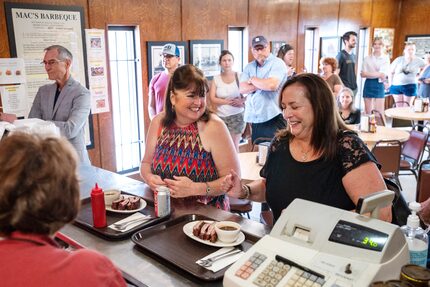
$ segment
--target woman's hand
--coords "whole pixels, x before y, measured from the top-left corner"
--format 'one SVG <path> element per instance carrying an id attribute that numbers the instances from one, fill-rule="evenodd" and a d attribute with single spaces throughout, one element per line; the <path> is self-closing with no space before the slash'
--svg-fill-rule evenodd
<path id="1" fill-rule="evenodd" d="M 237 97 L 232 100 L 230 105 L 236 107 L 244 107 L 246 99 L 247 98 L 241 97 Z"/>
<path id="2" fill-rule="evenodd" d="M 145 182 L 150 186 L 151 190 L 155 191 L 158 186 L 166 186 L 166 183 L 162 180 L 160 176 L 152 174 L 148 176 Z"/>
<path id="3" fill-rule="evenodd" d="M 173 176 L 173 179 L 166 179 L 164 180 L 170 190 L 171 196 L 175 198 L 180 198 L 200 195 L 195 192 L 196 190 L 196 185 L 199 184 L 192 181 L 192 180 L 187 177 L 183 176 Z"/>
<path id="4" fill-rule="evenodd" d="M 230 174 L 226 176 L 221 184 L 221 189 L 229 195 L 229 196 L 237 198 L 243 197 L 242 187 L 240 178 L 234 170 L 231 170 Z"/>

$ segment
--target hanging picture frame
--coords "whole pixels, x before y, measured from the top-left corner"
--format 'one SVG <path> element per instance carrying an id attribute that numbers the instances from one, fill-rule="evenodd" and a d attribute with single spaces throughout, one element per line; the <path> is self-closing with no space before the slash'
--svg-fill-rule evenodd
<path id="1" fill-rule="evenodd" d="M 219 57 L 224 46 L 224 40 L 190 40 L 190 63 L 202 70 L 206 78 L 210 80 L 216 75 L 220 73 L 218 61 Z"/>
<path id="2" fill-rule="evenodd" d="M 405 38 L 405 40 L 410 42 L 414 42 L 416 46 L 416 56 L 423 58 L 424 58 L 424 55 L 430 51 L 430 35 L 426 34 L 428 35 L 407 35 Z"/>

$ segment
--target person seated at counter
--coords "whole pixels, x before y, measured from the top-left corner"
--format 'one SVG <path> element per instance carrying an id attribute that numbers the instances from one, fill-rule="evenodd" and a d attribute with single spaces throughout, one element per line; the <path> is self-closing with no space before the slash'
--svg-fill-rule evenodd
<path id="1" fill-rule="evenodd" d="M 229 196 L 248 199 L 261 202 L 267 201 L 273 212 L 275 222 L 280 217 L 281 213 L 295 198 L 299 198 L 347 210 L 354 210 L 360 196 L 364 196 L 387 188 L 378 169 L 376 159 L 357 135 L 348 129 L 340 117 L 336 107 L 334 98 L 329 88 L 322 78 L 313 74 L 300 74 L 285 83 L 281 91 L 279 104 L 288 123 L 287 127 L 277 133 L 271 143 L 266 162 L 260 173 L 263 179 L 255 181 L 247 185 L 242 185 L 238 174 L 234 171 L 224 179 L 223 186 Z M 379 216 L 382 220 L 391 221 L 391 205 L 381 209 Z"/>
<path id="2" fill-rule="evenodd" d="M 73 221 L 77 215 L 80 205 L 79 183 L 77 176 L 77 155 L 72 145 L 64 138 L 43 138 L 39 136 L 21 133 L 14 133 L 1 141 L 0 148 L 0 238 L 0 270 L 1 286 L 127 286 L 120 272 L 111 262 L 108 258 L 91 250 L 83 249 L 70 252 L 62 249 L 55 243 L 54 234 L 65 225 Z"/>
<path id="3" fill-rule="evenodd" d="M 233 143 L 227 128 L 222 120 L 214 114 L 209 112 L 206 105 L 206 98 L 209 88 L 208 83 L 201 70 L 191 65 L 183 65 L 175 70 L 170 80 L 166 93 L 165 110 L 156 116 L 151 122 L 147 137 L 145 154 L 142 160 L 140 174 L 153 191 L 159 186 L 167 186 L 170 190 L 171 196 L 175 198 L 187 198 L 186 201 L 195 201 L 225 210 L 230 210 L 228 198 L 221 189 L 223 178 L 233 170 L 237 173 L 241 172 Z"/>
<path id="4" fill-rule="evenodd" d="M 355 108 L 354 103 L 354 97 L 353 92 L 351 89 L 344 87 L 339 92 L 337 99 L 339 111 L 341 117 L 345 123 L 346 124 L 359 124 L 361 115 L 360 110 Z"/>

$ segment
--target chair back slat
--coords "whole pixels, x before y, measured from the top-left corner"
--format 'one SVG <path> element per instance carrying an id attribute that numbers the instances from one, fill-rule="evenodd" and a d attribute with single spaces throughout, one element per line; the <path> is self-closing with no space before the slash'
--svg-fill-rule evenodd
<path id="1" fill-rule="evenodd" d="M 430 196 L 430 160 L 423 160 L 419 167 L 418 176 L 417 186 L 416 199 L 417 202 L 423 202 L 429 198 Z"/>
<path id="2" fill-rule="evenodd" d="M 377 160 L 381 165 L 381 173 L 393 173 L 398 174 L 400 167 L 400 160 L 401 150 L 402 150 L 400 141 L 396 140 L 391 141 L 378 141 L 375 145 L 372 151 Z"/>
<path id="3" fill-rule="evenodd" d="M 408 140 L 404 144 L 402 150 L 402 155 L 407 159 L 412 161 L 415 166 L 419 163 L 423 154 L 428 137 L 429 133 L 429 129 L 422 125 L 418 124 L 413 126 L 410 132 L 410 136 Z M 419 128 L 423 129 L 421 131 L 415 130 Z"/>

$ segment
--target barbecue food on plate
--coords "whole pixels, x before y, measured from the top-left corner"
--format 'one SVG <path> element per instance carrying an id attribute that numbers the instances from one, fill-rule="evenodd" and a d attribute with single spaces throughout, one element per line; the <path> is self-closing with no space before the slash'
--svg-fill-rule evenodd
<path id="1" fill-rule="evenodd" d="M 209 223 L 204 221 L 199 221 L 194 225 L 193 230 L 193 235 L 203 240 L 207 240 L 213 243 L 217 241 L 217 235 L 215 229 L 215 223 L 217 222 L 213 222 Z"/>
<path id="2" fill-rule="evenodd" d="M 137 196 L 132 196 L 125 198 L 125 197 L 121 195 L 120 198 L 112 202 L 111 208 L 115 210 L 134 210 L 139 208 L 140 206 L 140 198 Z"/>

